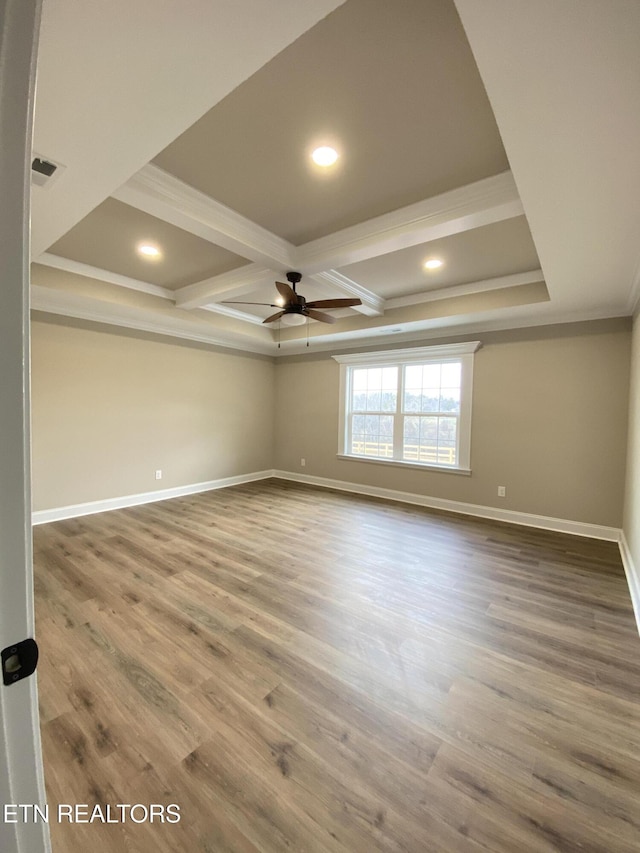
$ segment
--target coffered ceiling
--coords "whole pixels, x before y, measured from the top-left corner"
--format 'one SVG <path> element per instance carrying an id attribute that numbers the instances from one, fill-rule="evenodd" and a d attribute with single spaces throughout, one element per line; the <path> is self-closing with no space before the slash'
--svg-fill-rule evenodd
<path id="1" fill-rule="evenodd" d="M 269 3 L 190 0 L 158 10 L 151 0 L 140 0 L 125 29 L 115 19 L 118 3 L 88 8 L 79 21 L 72 0 L 45 0 L 34 147 L 38 155 L 62 165 L 50 185 L 33 187 L 33 306 L 38 310 L 274 354 L 296 351 L 310 337 L 315 348 L 361 344 L 369 338 L 424 338 L 449 332 L 621 315 L 633 309 L 639 256 L 635 241 L 640 220 L 640 202 L 629 181 L 640 169 L 624 134 L 640 129 L 640 64 L 630 32 L 640 33 L 638 6 L 624 0 L 567 2 L 561 11 L 551 0 L 514 5 L 506 0 L 486 0 L 480 14 L 474 0 L 361 0 Z M 304 274 L 299 289 L 308 299 L 359 297 L 360 306 L 331 311 L 337 322 L 285 329 L 263 324 L 278 296 L 274 283 L 290 269 Z M 334 146 L 339 158 L 333 167 L 317 167 L 309 155 L 318 144 Z M 582 99 L 593 95 L 602 111 L 594 123 Z M 139 245 L 157 246 L 157 258 L 140 256 Z M 606 265 L 606 240 L 618 253 Z M 423 264 L 434 257 L 443 265 L 428 271 Z M 617 136 L 604 127 L 611 113 Z M 68 48 L 83 39 L 79 56 Z M 88 77 L 100 91 L 90 95 Z"/>
<path id="2" fill-rule="evenodd" d="M 51 247 L 50 251 L 53 255 L 175 290 L 188 284 L 238 268 L 248 263 L 246 259 L 194 234 L 175 227 L 165 221 L 109 197 Z M 141 256 L 136 249 L 140 244 L 163 247 L 158 261 Z"/>

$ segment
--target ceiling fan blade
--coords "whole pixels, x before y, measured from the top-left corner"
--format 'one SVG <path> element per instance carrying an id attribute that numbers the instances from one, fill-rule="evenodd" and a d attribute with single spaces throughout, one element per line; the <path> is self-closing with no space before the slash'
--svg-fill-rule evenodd
<path id="1" fill-rule="evenodd" d="M 275 282 L 276 287 L 280 294 L 285 300 L 285 304 L 297 304 L 297 297 L 295 292 L 290 285 L 285 283 L 279 282 Z"/>
<path id="2" fill-rule="evenodd" d="M 307 308 L 331 308 L 350 307 L 362 304 L 361 300 L 357 298 L 339 298 L 333 299 L 319 300 L 305 303 Z"/>
<path id="3" fill-rule="evenodd" d="M 268 303 L 248 302 L 240 301 L 221 301 L 220 304 L 230 304 L 253 305 L 260 305 L 270 307 L 281 307 L 279 305 Z"/>
<path id="4" fill-rule="evenodd" d="M 331 324 L 336 322 L 336 318 L 332 316 L 322 312 L 311 309 L 306 311 L 305 314 L 311 318 L 321 322 L 327 323 L 331 323 Z"/>
<path id="5" fill-rule="evenodd" d="M 263 320 L 263 324 L 269 323 L 278 319 L 286 313 L 285 309 L 280 311 Z"/>

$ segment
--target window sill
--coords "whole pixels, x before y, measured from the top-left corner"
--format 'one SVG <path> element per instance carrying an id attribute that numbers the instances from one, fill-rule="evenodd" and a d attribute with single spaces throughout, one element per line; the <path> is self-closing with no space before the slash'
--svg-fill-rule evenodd
<path id="1" fill-rule="evenodd" d="M 342 454 L 338 453 L 337 457 L 344 460 L 369 463 L 377 464 L 379 465 L 430 471 L 442 473 L 456 474 L 466 476 L 471 476 L 471 469 L 467 468 L 456 467 L 410 462 L 397 460 L 381 459 L 370 457 Z"/>

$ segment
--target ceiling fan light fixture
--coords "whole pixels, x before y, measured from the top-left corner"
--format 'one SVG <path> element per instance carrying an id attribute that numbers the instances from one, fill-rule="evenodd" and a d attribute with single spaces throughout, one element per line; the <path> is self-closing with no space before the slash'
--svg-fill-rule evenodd
<path id="1" fill-rule="evenodd" d="M 300 313 L 285 313 L 281 318 L 281 323 L 287 326 L 291 326 L 304 325 L 307 319 L 306 316 Z"/>
<path id="2" fill-rule="evenodd" d="M 316 165 L 323 167 L 329 167 L 335 164 L 339 156 L 337 151 L 333 147 L 327 146 L 319 146 L 313 150 L 311 157 Z"/>

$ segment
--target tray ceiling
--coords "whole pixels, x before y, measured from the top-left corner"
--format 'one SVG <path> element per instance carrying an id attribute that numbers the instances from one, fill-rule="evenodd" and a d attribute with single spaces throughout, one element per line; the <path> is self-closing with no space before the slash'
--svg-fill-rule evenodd
<path id="1" fill-rule="evenodd" d="M 282 52 L 231 93 L 154 159 L 158 166 L 297 246 L 354 224 L 508 169 L 508 163 L 488 99 L 453 3 L 440 0 L 403 0 L 399 5 L 383 0 L 349 0 Z M 311 148 L 331 143 L 341 155 L 336 167 L 323 173 L 308 158 Z"/>
<path id="2" fill-rule="evenodd" d="M 44 16 L 40 89 L 48 99 L 35 105 L 38 153 L 65 164 L 65 171 L 52 189 L 34 187 L 34 259 L 38 264 L 32 303 L 42 310 L 150 330 L 156 319 L 162 332 L 274 354 L 277 329 L 260 323 L 274 309 L 231 302 L 275 302 L 274 282 L 295 268 L 304 275 L 299 290 L 309 299 L 359 297 L 362 305 L 334 312 L 338 321 L 330 327 L 310 322 L 315 346 L 390 334 L 414 338 L 482 324 L 508 326 L 628 313 L 638 252 L 624 242 L 626 277 L 605 290 L 594 283 L 583 294 L 568 269 L 597 250 L 589 219 L 579 210 L 570 222 L 553 218 L 568 211 L 545 176 L 544 163 L 559 148 L 541 105 L 552 88 L 566 86 L 558 51 L 565 39 L 573 91 L 578 92 L 574 67 L 587 66 L 595 43 L 610 61 L 601 72 L 618 99 L 611 103 L 620 131 L 620 109 L 640 88 L 615 56 L 619 39 L 626 64 L 638 64 L 626 27 L 640 31 L 640 16 L 616 0 L 610 6 L 613 20 L 603 41 L 594 19 L 578 34 L 567 15 L 545 0 L 527 11 L 530 29 L 553 62 L 553 75 L 535 64 L 533 51 L 517 49 L 527 38 L 526 28 L 508 18 L 506 0 L 489 0 L 484 18 L 465 0 L 348 0 L 344 3 L 316 0 L 293 21 L 286 19 L 298 5 L 282 0 L 275 2 L 258 64 L 243 63 L 205 98 L 202 94 L 216 77 L 214 57 L 193 56 L 193 75 L 182 91 L 192 110 L 177 109 L 180 94 L 145 80 L 145 111 L 172 109 L 172 127 L 112 122 L 100 143 L 119 163 L 91 181 L 71 148 L 55 144 L 53 99 L 58 98 L 68 121 L 72 120 L 73 85 L 66 95 L 54 86 L 58 69 L 50 47 L 63 48 L 64 0 Z M 583 144 L 586 134 L 569 98 L 552 107 L 563 114 L 563 130 L 595 173 L 599 154 Z M 340 155 L 334 168 L 322 169 L 311 163 L 310 152 L 318 144 L 332 144 Z M 241 52 L 249 49 L 237 32 L 237 22 L 221 13 L 217 24 Z M 116 22 L 100 30 L 100 58 L 118 41 Z M 158 244 L 163 258 L 150 263 L 135 252 L 141 240 Z M 297 328 L 281 334 L 285 353 L 305 342 L 306 330 Z M 127 42 L 144 38 L 144 22 L 140 17 L 129 20 Z M 181 17 L 179 39 L 205 19 Z M 127 94 L 116 86 L 106 100 L 115 107 Z M 633 219 L 638 205 L 629 190 L 624 212 Z M 62 68 L 68 89 L 73 55 L 66 53 Z M 81 201 L 74 196 L 82 173 L 89 188 Z M 443 261 L 439 270 L 425 271 L 423 261 L 434 257 Z M 511 117 L 530 127 L 528 141 L 518 133 Z M 51 224 L 58 203 L 66 233 Z M 119 154 L 129 143 L 138 160 Z M 184 0 L 198 14 L 201 0 Z M 546 288 L 550 260 L 553 286 Z M 516 67 L 521 52 L 527 69 Z M 78 66 L 78 95 L 84 69 Z M 609 105 L 600 103 L 603 122 Z M 553 42 L 543 40 L 556 27 Z"/>

